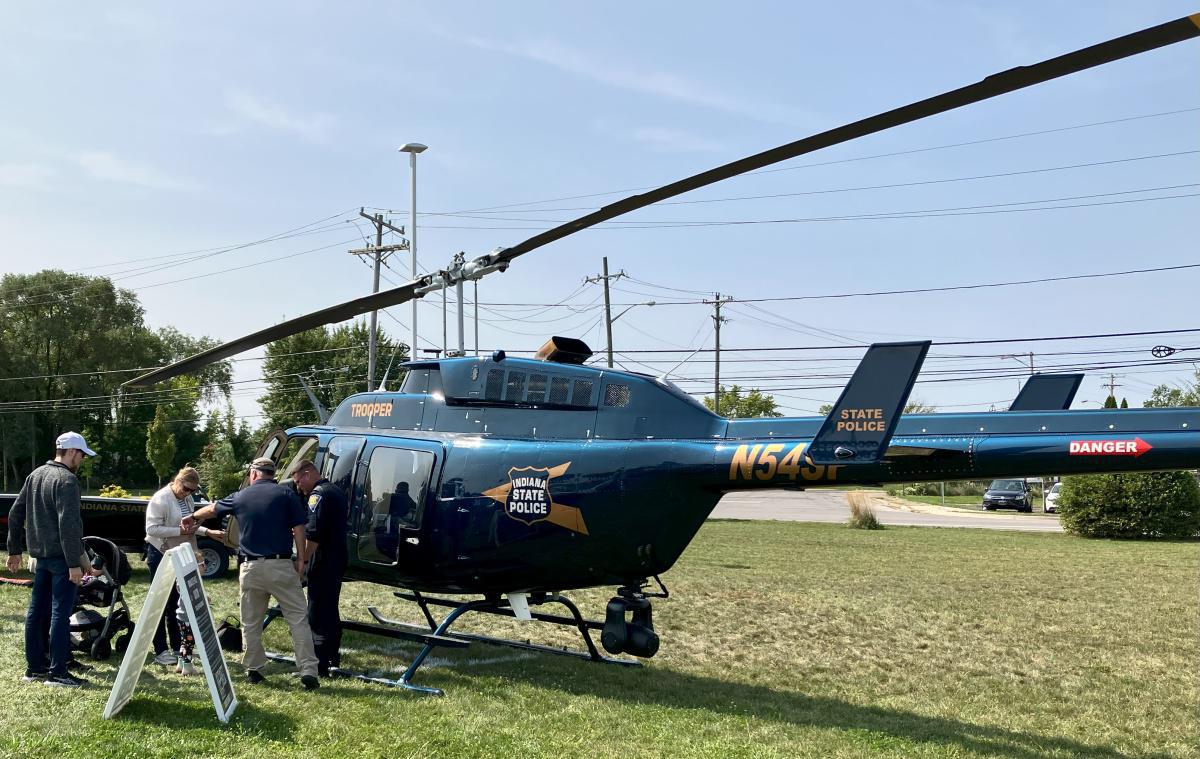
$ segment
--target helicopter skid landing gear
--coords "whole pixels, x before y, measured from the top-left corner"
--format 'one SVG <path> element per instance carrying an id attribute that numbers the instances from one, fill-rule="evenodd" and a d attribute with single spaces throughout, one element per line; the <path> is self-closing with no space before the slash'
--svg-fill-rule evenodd
<path id="1" fill-rule="evenodd" d="M 343 629 L 424 643 L 421 650 L 398 679 L 379 678 L 342 669 L 331 673 L 429 695 L 443 695 L 442 690 L 413 684 L 411 680 L 433 650 L 439 647 L 463 647 L 476 642 L 623 666 L 641 666 L 641 661 L 606 657 L 598 650 L 591 637 L 590 630 L 603 630 L 603 623 L 584 619 L 573 602 L 561 595 L 535 595 L 528 600 L 531 605 L 558 603 L 566 607 L 571 616 L 564 616 L 535 611 L 530 613 L 534 620 L 577 628 L 587 650 L 572 650 L 522 641 L 469 633 L 450 632 L 451 625 L 470 611 L 513 617 L 514 613 L 505 599 L 489 598 L 465 602 L 439 598 L 428 598 L 417 592 L 395 592 L 398 598 L 415 602 L 420 606 L 428 624 L 427 628 L 386 618 L 376 607 L 368 607 L 369 612 L 378 624 L 343 621 Z M 431 613 L 429 606 L 444 606 L 453 609 L 439 623 Z"/>

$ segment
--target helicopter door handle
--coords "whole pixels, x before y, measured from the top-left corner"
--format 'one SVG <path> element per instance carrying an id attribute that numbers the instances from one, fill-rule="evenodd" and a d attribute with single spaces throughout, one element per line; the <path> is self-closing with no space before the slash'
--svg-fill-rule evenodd
<path id="1" fill-rule="evenodd" d="M 406 537 L 406 542 L 413 545 L 419 545 L 420 540 L 416 537 Z"/>

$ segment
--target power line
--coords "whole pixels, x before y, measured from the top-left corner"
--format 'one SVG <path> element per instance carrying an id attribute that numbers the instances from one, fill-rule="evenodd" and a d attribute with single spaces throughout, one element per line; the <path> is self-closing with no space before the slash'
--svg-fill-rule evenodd
<path id="1" fill-rule="evenodd" d="M 822 189 L 781 193 L 686 200 L 664 201 L 654 204 L 659 206 L 678 205 L 690 205 L 799 197 L 865 191 L 914 187 L 1020 176 L 1113 165 L 1165 158 L 1175 158 L 1188 155 L 1200 154 L 1200 150 L 1185 150 L 1180 151 L 1098 161 L 996 173 L 851 187 Z M 596 205 L 531 209 L 527 211 L 510 211 L 517 213 L 569 212 L 596 210 Z M 468 213 L 442 213 L 429 215 L 460 218 L 498 218 L 493 216 L 473 216 Z M 477 213 L 504 213 L 502 211 Z"/>
<path id="2" fill-rule="evenodd" d="M 1199 193 L 1188 193 L 1156 197 L 1058 205 L 1037 206 L 1038 203 L 1066 203 L 1072 201 L 1198 187 L 1200 182 L 1172 185 L 1032 200 L 904 211 L 887 211 L 827 216 L 763 219 L 739 219 L 690 221 L 680 220 L 605 221 L 586 229 L 649 229 L 808 223 L 847 221 L 946 217 L 1070 209 L 1196 197 Z M 446 226 L 426 225 L 435 228 L 451 229 L 512 230 L 543 229 L 540 227 L 518 227 Z M 493 217 L 488 220 L 564 224 L 569 220 L 551 219 L 527 219 L 500 217 Z"/>
<path id="3" fill-rule="evenodd" d="M 1200 106 L 1181 109 L 1130 116 L 1098 121 L 954 143 L 876 154 L 772 168 L 747 172 L 744 176 L 791 171 L 824 166 L 886 158 L 1024 138 L 1150 119 L 1180 115 L 1200 111 Z M 443 215 L 447 213 L 474 213 L 517 208 L 527 206 L 644 191 L 657 188 L 657 184 L 602 192 L 574 195 L 541 200 L 460 210 L 455 212 L 426 212 L 430 215 Z M 379 211 L 398 212 L 392 209 L 374 208 Z"/>

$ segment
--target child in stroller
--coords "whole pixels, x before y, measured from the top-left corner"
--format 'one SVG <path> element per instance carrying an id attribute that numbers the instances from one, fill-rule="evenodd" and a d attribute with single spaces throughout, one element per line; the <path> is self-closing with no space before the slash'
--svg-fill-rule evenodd
<path id="1" fill-rule="evenodd" d="M 70 622 L 72 648 L 87 653 L 95 660 L 107 660 L 114 650 L 124 653 L 134 627 L 133 619 L 121 589 L 131 578 L 131 568 L 125 553 L 110 541 L 103 538 L 89 536 L 84 538 L 84 544 L 93 569 L 100 570 L 100 575 L 86 575 L 77 593 L 76 602 Z M 103 614 L 89 607 L 105 609 Z"/>

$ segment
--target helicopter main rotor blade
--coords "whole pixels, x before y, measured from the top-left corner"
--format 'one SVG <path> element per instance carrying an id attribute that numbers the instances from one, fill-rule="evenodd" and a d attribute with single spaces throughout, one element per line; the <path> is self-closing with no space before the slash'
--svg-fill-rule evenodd
<path id="1" fill-rule="evenodd" d="M 1200 12 L 1028 66 L 1019 67 L 986 77 L 982 81 L 744 158 L 609 205 L 594 212 L 477 259 L 466 265 L 467 278 L 475 278 L 493 269 L 504 269 L 516 257 L 592 226 L 686 192 L 792 158 L 1090 68 L 1200 36 Z M 347 319 L 374 310 L 404 303 L 419 295 L 415 291 L 432 283 L 431 275 L 396 288 L 336 305 L 268 328 L 127 381 L 122 386 L 147 385 L 199 369 L 240 352 L 306 330 Z"/>
<path id="2" fill-rule="evenodd" d="M 292 319 L 221 345 L 167 366 L 144 374 L 123 383 L 121 387 L 130 387 L 150 385 L 180 375 L 197 371 L 208 365 L 249 349 L 314 328 L 343 321 L 368 312 L 404 303 L 418 297 L 415 291 L 422 282 L 418 280 L 390 289 L 352 300 Z"/>
<path id="3" fill-rule="evenodd" d="M 868 135 L 1121 59 L 1200 36 L 1200 12 L 1028 66 L 1022 66 L 989 76 L 979 82 L 873 116 L 747 157 L 606 206 L 594 212 L 541 233 L 489 256 L 493 263 L 507 262 L 523 254 L 592 226 L 672 197 L 757 169 Z"/>

